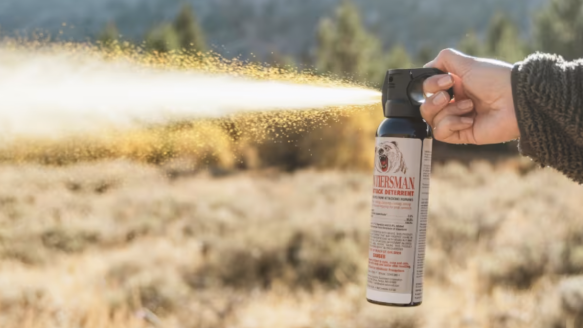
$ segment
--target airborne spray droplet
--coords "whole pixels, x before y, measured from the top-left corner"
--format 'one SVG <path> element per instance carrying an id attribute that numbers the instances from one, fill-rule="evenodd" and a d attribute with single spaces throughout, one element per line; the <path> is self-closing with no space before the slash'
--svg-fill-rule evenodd
<path id="1" fill-rule="evenodd" d="M 249 111 L 266 111 L 327 108 L 331 106 L 366 105 L 378 102 L 380 94 L 376 91 L 340 83 L 334 85 L 326 80 L 300 75 L 281 74 L 275 81 L 271 79 L 275 74 L 234 65 L 222 67 L 223 61 L 202 58 L 189 69 L 169 68 L 164 66 L 164 57 L 152 57 L 147 66 L 128 56 L 106 60 L 96 49 L 44 49 L 30 50 L 25 47 L 4 47 L 0 51 L 0 137 L 5 139 L 16 136 L 33 137 L 56 137 L 70 133 L 88 133 L 105 129 L 133 127 L 143 124 L 158 124 L 187 119 L 216 117 Z M 183 55 L 175 61 L 187 61 L 190 57 Z"/>

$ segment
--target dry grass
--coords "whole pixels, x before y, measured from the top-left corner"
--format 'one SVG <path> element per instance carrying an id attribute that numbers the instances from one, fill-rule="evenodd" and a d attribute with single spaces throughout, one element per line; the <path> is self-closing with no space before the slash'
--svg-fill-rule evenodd
<path id="1" fill-rule="evenodd" d="M 580 218 L 583 189 L 550 169 L 536 169 L 517 161 L 495 165 L 477 161 L 468 166 L 452 163 L 435 167 L 432 185 L 425 295 L 424 305 L 415 309 L 391 309 L 365 303 L 364 294 L 370 199 L 370 175 L 365 173 L 308 170 L 289 174 L 278 171 L 248 171 L 222 176 L 192 169 L 187 161 L 175 161 L 156 166 L 130 161 L 101 161 L 56 167 L 27 164 L 7 164 L 0 166 L 0 311 L 0 327 L 388 327 L 579 327 L 583 316 L 581 274 L 583 241 Z"/>

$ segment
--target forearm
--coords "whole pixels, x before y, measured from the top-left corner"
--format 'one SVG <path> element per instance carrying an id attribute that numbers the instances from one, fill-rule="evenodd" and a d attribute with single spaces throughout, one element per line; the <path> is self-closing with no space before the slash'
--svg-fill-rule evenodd
<path id="1" fill-rule="evenodd" d="M 559 57 L 547 55 L 537 54 L 528 57 L 524 62 L 516 64 L 512 73 L 512 84 L 515 108 L 521 136 L 520 149 L 522 154 L 531 157 L 537 162 L 544 166 L 552 166 L 579 183 L 583 183 L 583 61 L 565 62 Z"/>

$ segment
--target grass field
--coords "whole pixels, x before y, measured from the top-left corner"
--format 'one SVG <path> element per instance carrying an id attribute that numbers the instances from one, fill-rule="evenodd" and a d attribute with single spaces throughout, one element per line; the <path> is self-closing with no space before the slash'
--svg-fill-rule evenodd
<path id="1" fill-rule="evenodd" d="M 365 294 L 371 180 L 368 172 L 302 170 L 291 174 L 275 170 L 197 170 L 179 161 L 156 165 L 127 161 L 109 160 L 60 166 L 4 163 L 0 170 L 0 327 L 14 328 L 47 327 L 298 327 L 377 327 L 381 328 L 464 327 L 580 327 L 583 323 L 583 234 L 583 189 L 552 170 L 535 168 L 528 160 L 515 159 L 492 164 L 477 161 L 465 166 L 454 162 L 434 167 L 431 191 L 424 305 L 414 309 L 396 309 L 367 304 Z"/>

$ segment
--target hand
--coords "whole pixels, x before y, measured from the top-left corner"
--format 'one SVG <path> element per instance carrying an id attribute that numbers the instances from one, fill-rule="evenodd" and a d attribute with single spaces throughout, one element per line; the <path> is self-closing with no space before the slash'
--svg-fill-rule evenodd
<path id="1" fill-rule="evenodd" d="M 471 57 L 451 49 L 441 50 L 437 58 L 424 66 L 437 68 L 451 74 L 445 75 L 436 75 L 429 78 L 424 82 L 424 92 L 431 95 L 421 107 L 421 115 L 432 128 L 436 139 L 444 142 L 456 144 L 475 144 L 479 145 L 505 142 L 519 138 L 520 134 L 514 108 L 511 81 L 511 75 L 512 65 L 493 60 Z M 446 90 L 453 86 L 455 98 L 452 102 Z"/>

